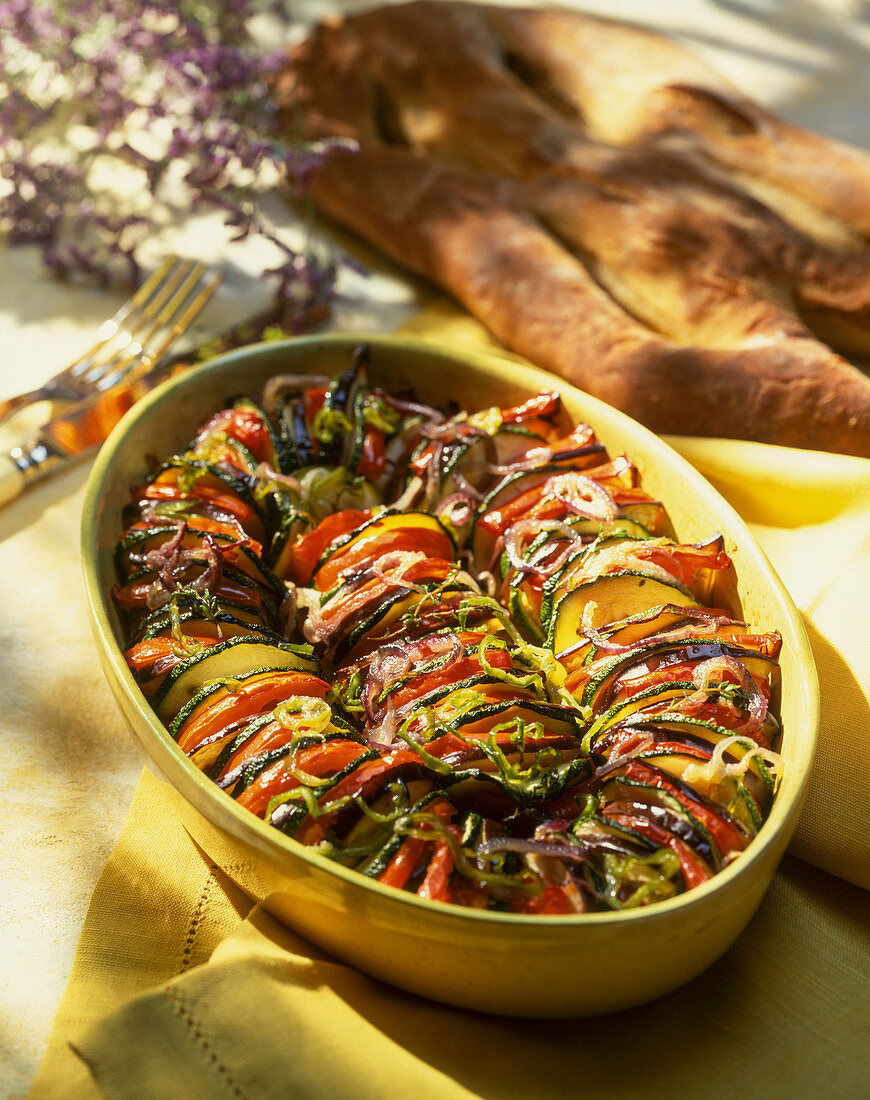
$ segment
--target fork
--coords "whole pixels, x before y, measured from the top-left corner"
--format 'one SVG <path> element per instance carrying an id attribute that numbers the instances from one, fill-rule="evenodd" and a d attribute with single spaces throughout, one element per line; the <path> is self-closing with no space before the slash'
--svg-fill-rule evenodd
<path id="1" fill-rule="evenodd" d="M 163 360 L 169 348 L 187 329 L 213 295 L 223 276 L 218 271 L 208 276 L 204 265 L 169 257 L 121 309 L 102 326 L 97 342 L 87 353 L 40 388 L 0 404 L 0 420 L 10 412 L 32 402 L 46 398 L 64 401 L 64 408 L 43 425 L 33 437 L 0 456 L 0 508 L 17 498 L 25 488 L 95 450 L 130 404 L 160 381 L 171 366 Z"/>
<path id="2" fill-rule="evenodd" d="M 205 264 L 168 256 L 118 311 L 100 327 L 96 342 L 84 355 L 34 390 L 0 401 L 0 423 L 19 408 L 43 400 L 61 401 L 75 403 L 94 397 L 121 381 L 151 368 L 187 329 L 214 293 L 222 277 L 220 273 L 214 273 L 208 279 Z"/>

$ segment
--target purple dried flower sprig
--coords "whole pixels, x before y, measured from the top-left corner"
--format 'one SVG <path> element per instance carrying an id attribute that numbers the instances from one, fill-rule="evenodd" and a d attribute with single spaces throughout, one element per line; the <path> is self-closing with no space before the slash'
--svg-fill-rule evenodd
<path id="1" fill-rule="evenodd" d="M 118 210 L 111 194 L 93 192 L 92 171 L 97 159 L 109 155 L 141 169 L 149 195 L 156 197 L 170 169 L 178 165 L 192 204 L 207 202 L 222 206 L 236 238 L 263 235 L 279 249 L 283 261 L 264 275 L 272 278 L 289 327 L 300 328 L 324 317 L 334 294 L 335 262 L 295 252 L 271 233 L 255 214 L 254 198 L 265 182 L 283 177 L 300 196 L 326 155 L 351 148 L 351 142 L 289 143 L 279 133 L 268 81 L 284 61 L 283 53 L 257 53 L 244 28 L 252 9 L 248 0 L 181 0 L 172 6 L 161 0 L 81 0 L 0 0 L 0 223 L 10 242 L 39 244 L 45 265 L 59 277 L 83 276 L 104 283 L 139 279 L 136 250 L 152 225 L 142 213 Z M 70 141 L 75 130 L 91 134 L 91 141 Z"/>

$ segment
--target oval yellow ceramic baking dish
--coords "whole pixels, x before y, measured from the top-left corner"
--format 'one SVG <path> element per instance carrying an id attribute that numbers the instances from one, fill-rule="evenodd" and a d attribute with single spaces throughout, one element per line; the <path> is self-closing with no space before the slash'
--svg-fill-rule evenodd
<path id="1" fill-rule="evenodd" d="M 455 1005 L 503 1014 L 559 1016 L 603 1013 L 646 1001 L 677 988 L 709 966 L 738 936 L 757 908 L 795 827 L 804 796 L 817 733 L 819 687 L 801 618 L 780 581 L 740 518 L 689 465 L 651 433 L 618 412 L 539 371 L 491 357 L 462 354 L 413 341 L 383 337 L 324 336 L 266 344 L 230 353 L 166 383 L 128 413 L 101 451 L 89 482 L 83 518 L 83 555 L 86 586 L 101 659 L 120 708 L 155 770 L 182 796 L 176 800 L 185 826 L 203 849 L 269 911 L 322 948 L 380 978 L 417 993 Z M 645 489 L 665 502 L 680 540 L 692 542 L 720 530 L 736 565 L 737 589 L 716 594 L 758 630 L 779 630 L 784 638 L 781 661 L 784 775 L 772 812 L 746 854 L 702 887 L 644 910 L 548 917 L 483 912 L 424 900 L 348 871 L 273 829 L 237 805 L 182 755 L 139 691 L 122 657 L 120 625 L 109 594 L 115 579 L 112 553 L 130 488 L 147 470 L 146 456 L 183 450 L 196 428 L 232 394 L 258 390 L 275 373 L 332 373 L 346 366 L 351 351 L 363 338 L 372 345 L 370 373 L 375 384 L 413 387 L 420 399 L 439 405 L 452 397 L 465 409 L 511 404 L 539 390 L 559 386 L 570 417 L 590 422 L 611 453 L 628 452 L 640 469 Z"/>

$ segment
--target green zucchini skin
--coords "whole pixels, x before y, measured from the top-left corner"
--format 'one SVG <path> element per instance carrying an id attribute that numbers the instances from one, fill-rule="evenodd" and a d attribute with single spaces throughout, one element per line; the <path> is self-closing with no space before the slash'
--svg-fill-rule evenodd
<path id="1" fill-rule="evenodd" d="M 738 855 L 762 826 L 777 786 L 777 636 L 752 634 L 750 627 L 707 605 L 718 570 L 730 568 L 720 540 L 689 548 L 668 537 L 663 505 L 645 494 L 628 459 L 611 460 L 589 427 L 559 438 L 557 397 L 545 393 L 516 408 L 450 418 L 369 386 L 365 348 L 329 383 L 313 379 L 268 386 L 263 398 L 241 397 L 201 429 L 188 452 L 165 460 L 135 492 L 116 551 L 120 602 L 129 615 L 129 659 L 179 747 L 231 797 L 287 834 L 374 879 L 443 902 L 517 912 L 553 914 L 646 906 L 700 885 Z M 338 529 L 306 490 L 332 475 L 354 510 Z M 465 516 L 440 511 L 458 497 Z M 293 575 L 311 577 L 304 589 L 286 580 Z"/>

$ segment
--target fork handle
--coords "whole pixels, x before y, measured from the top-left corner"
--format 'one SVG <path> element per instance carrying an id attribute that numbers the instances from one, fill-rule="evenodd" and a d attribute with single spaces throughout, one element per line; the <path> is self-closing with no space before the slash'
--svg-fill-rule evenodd
<path id="1" fill-rule="evenodd" d="M 25 476 L 10 454 L 0 454 L 0 507 L 10 503 L 22 493 L 26 482 Z"/>
<path id="2" fill-rule="evenodd" d="M 39 389 L 20 394 L 0 401 L 0 422 L 4 421 L 5 419 L 18 409 L 37 400 L 41 397 L 41 391 Z"/>
<path id="3" fill-rule="evenodd" d="M 27 443 L 13 448 L 5 454 L 0 454 L 0 507 L 13 501 L 30 484 L 40 480 L 70 462 L 73 456 L 63 453 L 50 443 L 37 436 Z"/>

